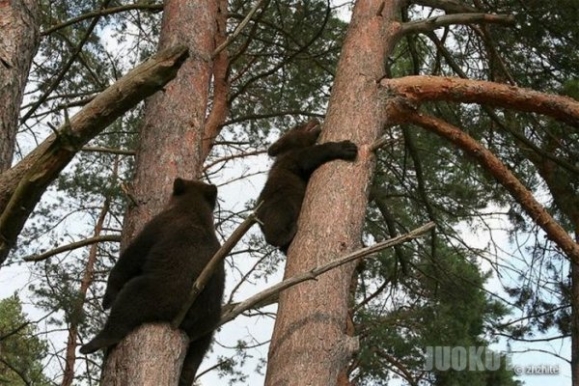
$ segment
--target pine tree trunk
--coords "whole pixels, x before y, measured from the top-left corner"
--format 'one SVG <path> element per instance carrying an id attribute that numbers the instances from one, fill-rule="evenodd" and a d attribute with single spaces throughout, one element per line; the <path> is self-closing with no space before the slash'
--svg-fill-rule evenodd
<path id="1" fill-rule="evenodd" d="M 370 147 L 378 137 L 385 123 L 384 108 L 384 95 L 380 94 L 379 79 L 385 75 L 384 65 L 390 49 L 394 46 L 398 24 L 392 20 L 398 9 L 398 1 L 367 0 L 356 2 L 351 23 L 343 47 L 322 136 L 322 141 L 352 140 L 360 147 L 356 164 L 339 161 L 330 162 L 315 173 L 310 182 L 300 217 L 298 232 L 289 250 L 285 278 L 290 277 L 334 259 L 343 254 L 359 248 L 367 200 L 369 183 L 372 175 L 374 160 Z M 357 348 L 357 339 L 346 335 L 351 278 L 355 264 L 349 264 L 333 270 L 319 277 L 317 281 L 302 283 L 281 293 L 273 337 L 270 346 L 266 382 L 267 386 L 308 385 L 336 385 L 340 374 Z"/>
<path id="2" fill-rule="evenodd" d="M 33 0 L 0 0 L 0 118 L 0 174 L 11 166 L 14 149 L 20 108 L 24 89 L 33 58 L 37 51 L 39 40 L 39 33 L 37 21 L 37 2 Z"/>
<path id="3" fill-rule="evenodd" d="M 140 133 L 140 141 L 137 156 L 136 173 L 132 192 L 139 205 L 130 209 L 125 220 L 122 245 L 126 246 L 148 220 L 163 209 L 170 194 L 173 181 L 176 176 L 194 180 L 199 174 L 203 161 L 201 154 L 204 126 L 212 68 L 211 57 L 214 46 L 218 0 L 166 0 L 164 6 L 164 11 L 159 49 L 179 44 L 187 44 L 190 57 L 182 66 L 175 80 L 168 84 L 164 90 L 147 100 L 144 121 Z M 147 325 L 130 334 L 110 355 L 105 366 L 102 386 L 176 385 L 185 353 L 187 341 L 185 334 L 179 331 L 172 331 L 169 326 L 165 325 Z"/>
<path id="4" fill-rule="evenodd" d="M 575 262 L 571 261 L 570 263 L 571 267 L 571 342 L 572 340 L 571 349 L 571 370 L 572 386 L 579 386 L 579 267 Z M 577 243 L 579 243 L 579 226 L 576 225 L 575 235 Z"/>

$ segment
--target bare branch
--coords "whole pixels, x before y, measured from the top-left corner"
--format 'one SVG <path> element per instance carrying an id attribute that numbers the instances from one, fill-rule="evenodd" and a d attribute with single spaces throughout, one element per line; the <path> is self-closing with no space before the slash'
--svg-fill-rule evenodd
<path id="1" fill-rule="evenodd" d="M 102 147 L 83 147 L 81 150 L 85 152 L 92 152 L 103 153 L 116 154 L 123 155 L 134 156 L 136 155 L 136 151 L 132 150 L 119 149 L 115 149 Z"/>
<path id="2" fill-rule="evenodd" d="M 510 15 L 500 15 L 484 13 L 465 13 L 461 14 L 456 14 L 437 16 L 427 19 L 409 22 L 402 24 L 400 32 L 403 35 L 413 33 L 426 33 L 442 27 L 459 24 L 464 25 L 472 24 L 489 23 L 507 25 L 513 25 L 515 21 L 514 16 Z"/>
<path id="3" fill-rule="evenodd" d="M 382 147 L 387 146 L 391 146 L 402 141 L 400 138 L 393 138 L 389 136 L 385 135 L 384 135 L 373 143 L 370 148 L 370 151 L 374 152 Z"/>
<path id="4" fill-rule="evenodd" d="M 206 171 L 213 167 L 214 166 L 220 163 L 226 162 L 237 158 L 242 158 L 264 154 L 268 151 L 264 150 L 254 150 L 256 151 L 251 151 L 239 153 L 237 154 L 233 154 L 216 159 L 206 165 L 204 165 L 203 170 Z"/>
<path id="5" fill-rule="evenodd" d="M 138 2 L 134 4 L 129 4 L 117 7 L 107 8 L 92 12 L 87 13 L 82 15 L 75 18 L 70 19 L 60 24 L 54 26 L 45 30 L 40 33 L 41 36 L 45 36 L 50 34 L 58 30 L 87 19 L 95 17 L 99 17 L 103 16 L 127 11 L 132 10 L 148 10 L 152 12 L 160 12 L 163 8 L 163 4 L 149 4 Z"/>
<path id="6" fill-rule="evenodd" d="M 253 16 L 259 8 L 263 2 L 263 0 L 258 0 L 255 4 L 253 8 L 249 11 L 245 18 L 241 21 L 231 35 L 222 43 L 216 48 L 211 57 L 214 58 L 234 40 L 241 32 L 249 22 Z"/>
<path id="7" fill-rule="evenodd" d="M 480 11 L 477 8 L 466 5 L 463 1 L 455 0 L 413 0 L 412 3 L 419 5 L 443 10 L 448 13 L 459 13 L 476 12 Z"/>
<path id="8" fill-rule="evenodd" d="M 230 309 L 223 312 L 220 325 L 224 324 L 232 320 L 245 311 L 252 308 L 259 303 L 262 306 L 269 304 L 266 300 L 277 297 L 280 292 L 299 283 L 309 280 L 315 280 L 316 277 L 328 271 L 348 263 L 368 256 L 387 248 L 412 240 L 421 236 L 435 227 L 434 222 L 430 222 L 410 232 L 359 250 L 348 254 L 326 264 L 285 280 L 235 305 Z"/>
<path id="9" fill-rule="evenodd" d="M 97 243 L 104 242 L 121 242 L 121 235 L 102 235 L 89 238 L 58 247 L 44 253 L 35 255 L 28 256 L 23 258 L 24 261 L 31 262 L 36 262 L 48 259 L 48 258 L 63 252 L 69 251 Z"/>

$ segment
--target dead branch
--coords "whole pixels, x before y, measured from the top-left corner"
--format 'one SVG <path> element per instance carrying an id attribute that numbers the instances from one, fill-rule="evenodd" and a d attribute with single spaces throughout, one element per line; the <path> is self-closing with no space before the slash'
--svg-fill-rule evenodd
<path id="1" fill-rule="evenodd" d="M 463 13 L 459 14 L 456 14 L 437 16 L 427 19 L 403 23 L 400 32 L 403 35 L 413 33 L 426 33 L 442 27 L 459 24 L 462 25 L 488 23 L 507 25 L 513 25 L 515 21 L 514 16 L 510 15 L 500 15 L 484 13 Z"/>
<path id="2" fill-rule="evenodd" d="M 97 17 L 123 12 L 131 10 L 147 10 L 153 12 L 160 12 L 163 8 L 163 4 L 149 4 L 138 2 L 134 4 L 129 4 L 121 6 L 109 8 L 105 8 L 97 11 L 90 12 L 74 18 L 68 20 L 45 30 L 40 33 L 41 36 L 45 36 L 50 34 L 58 30 L 87 19 Z"/>
<path id="3" fill-rule="evenodd" d="M 381 148 L 385 146 L 390 146 L 403 141 L 399 138 L 393 138 L 387 135 L 384 135 L 374 142 L 370 147 L 370 151 L 374 152 Z"/>
<path id="4" fill-rule="evenodd" d="M 86 147 L 86 146 L 81 149 L 84 152 L 91 152 L 104 153 L 122 155 L 135 156 L 137 152 L 133 150 L 117 149 L 101 147 Z"/>
<path id="5" fill-rule="evenodd" d="M 189 294 L 188 300 L 178 314 L 171 323 L 172 328 L 177 329 L 182 322 L 185 316 L 202 290 L 210 279 L 218 265 L 229 253 L 235 246 L 243 236 L 251 227 L 254 223 L 258 221 L 256 213 L 261 204 L 260 202 L 243 223 L 239 225 L 217 252 L 216 252 L 194 283 Z"/>
<path id="6" fill-rule="evenodd" d="M 63 252 L 69 251 L 97 243 L 104 242 L 121 242 L 121 235 L 99 235 L 58 247 L 46 252 L 40 254 L 28 256 L 23 258 L 24 261 L 31 262 L 36 262 L 45 260 L 55 255 L 59 254 Z"/>
<path id="7" fill-rule="evenodd" d="M 187 57 L 187 47 L 177 46 L 162 51 L 128 73 L 96 97 L 71 118 L 69 123 L 62 126 L 57 134 L 53 134 L 15 166 L 3 173 L 0 178 L 0 266 L 4 261 L 10 249 L 15 243 L 17 237 L 27 219 L 47 187 L 85 144 L 119 117 L 138 103 L 162 88 L 167 83 L 176 76 L 177 71 Z"/>
<path id="8" fill-rule="evenodd" d="M 413 4 L 434 8 L 441 9 L 448 13 L 463 13 L 472 12 L 474 13 L 479 11 L 477 8 L 467 5 L 462 1 L 456 0 L 413 0 Z"/>
<path id="9" fill-rule="evenodd" d="M 309 280 L 314 280 L 320 275 L 328 271 L 353 261 L 366 257 L 382 250 L 412 240 L 421 236 L 435 227 L 434 222 L 430 222 L 407 233 L 348 254 L 326 264 L 312 269 L 311 270 L 285 280 L 243 301 L 224 311 L 220 321 L 220 326 L 234 319 L 239 315 L 249 309 L 253 308 L 259 303 L 261 307 L 272 303 L 266 301 L 275 297 L 282 291 L 299 283 Z"/>

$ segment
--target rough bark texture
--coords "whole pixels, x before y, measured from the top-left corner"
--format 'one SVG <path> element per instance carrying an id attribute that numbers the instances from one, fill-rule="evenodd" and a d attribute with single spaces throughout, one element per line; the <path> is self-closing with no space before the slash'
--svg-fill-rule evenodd
<path id="1" fill-rule="evenodd" d="M 105 366 L 101 382 L 101 386 L 144 386 L 177 385 L 180 373 L 181 365 L 186 353 L 185 349 L 188 339 L 185 333 L 171 329 L 168 324 L 151 324 L 143 325 L 121 342 L 110 355 Z M 124 354 L 120 358 L 119 354 Z"/>
<path id="2" fill-rule="evenodd" d="M 38 6 L 36 0 L 0 0 L 0 126 L 0 174 L 10 167 L 14 150 L 16 133 L 18 128 L 18 118 L 23 92 L 33 58 L 37 51 L 39 40 L 39 33 L 37 19 Z"/>
<path id="3" fill-rule="evenodd" d="M 169 0 L 165 1 L 161 34 L 160 49 L 179 43 L 188 45 L 190 57 L 182 66 L 176 78 L 164 91 L 147 100 L 144 121 L 141 127 L 133 194 L 139 205 L 130 209 L 125 220 L 122 245 L 126 246 L 147 221 L 163 209 L 169 196 L 174 178 L 178 176 L 189 179 L 196 179 L 203 163 L 202 144 L 212 66 L 211 57 L 214 48 L 218 0 Z M 187 340 L 184 334 L 177 330 L 171 330 L 168 324 L 147 326 L 134 331 L 109 355 L 104 372 L 102 386 L 118 385 L 129 386 L 154 385 L 175 385 L 179 375 Z M 151 371 L 153 364 L 157 370 Z"/>
<path id="4" fill-rule="evenodd" d="M 35 206 L 48 186 L 86 143 L 128 110 L 147 97 L 160 89 L 175 76 L 178 69 L 187 55 L 187 49 L 182 46 L 176 46 L 160 53 L 137 67 L 96 97 L 59 129 L 58 135 L 51 135 L 15 166 L 0 175 L 0 267 L 6 258 L 10 249 L 14 246 L 18 235 Z"/>
<path id="5" fill-rule="evenodd" d="M 228 79 L 229 67 L 229 55 L 226 47 L 215 56 L 213 64 L 213 71 L 212 104 L 211 111 L 206 120 L 202 149 L 202 158 L 205 159 L 211 151 L 215 139 L 219 133 L 228 114 L 228 95 L 230 87 Z M 227 40 L 226 26 L 227 22 L 227 12 L 228 0 L 219 0 L 219 16 L 217 22 L 218 31 L 215 37 L 215 46 L 218 47 Z"/>
<path id="6" fill-rule="evenodd" d="M 344 43 L 321 141 L 353 140 L 359 147 L 358 159 L 354 164 L 341 161 L 330 162 L 316 171 L 309 184 L 299 221 L 297 234 L 289 250 L 285 278 L 290 277 L 336 258 L 359 247 L 362 227 L 367 201 L 367 191 L 373 169 L 374 161 L 370 148 L 386 122 L 383 112 L 384 95 L 380 93 L 379 79 L 384 76 L 384 65 L 389 49 L 393 47 L 400 25 L 392 20 L 398 6 L 397 1 L 368 0 L 356 2 L 351 23 Z M 350 283 L 355 262 L 333 270 L 319 277 L 317 281 L 302 283 L 281 293 L 274 332 L 270 346 L 266 385 L 273 386 L 302 385 L 336 385 L 340 373 L 357 347 L 355 338 L 346 336 Z"/>

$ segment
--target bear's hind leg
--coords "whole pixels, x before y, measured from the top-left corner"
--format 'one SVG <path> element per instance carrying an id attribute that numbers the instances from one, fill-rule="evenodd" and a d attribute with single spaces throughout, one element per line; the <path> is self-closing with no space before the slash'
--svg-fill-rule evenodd
<path id="1" fill-rule="evenodd" d="M 190 342 L 186 356 L 184 360 L 179 381 L 179 386 L 192 386 L 198 369 L 205 355 L 211 344 L 213 332 L 206 335 L 194 341 Z"/>
<path id="2" fill-rule="evenodd" d="M 147 276 L 139 276 L 129 281 L 122 289 L 113 305 L 108 319 L 102 331 L 92 340 L 81 347 L 80 352 L 84 354 L 91 353 L 98 350 L 118 343 L 139 325 L 150 322 L 169 321 L 176 315 L 182 302 L 166 284 Z"/>

